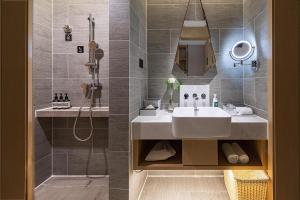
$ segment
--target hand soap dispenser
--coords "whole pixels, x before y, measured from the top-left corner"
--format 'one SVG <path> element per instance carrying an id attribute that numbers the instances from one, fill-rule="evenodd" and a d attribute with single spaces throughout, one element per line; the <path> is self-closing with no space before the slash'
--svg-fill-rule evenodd
<path id="1" fill-rule="evenodd" d="M 212 107 L 219 107 L 219 102 L 218 101 L 217 94 L 214 94 L 213 102 Z"/>

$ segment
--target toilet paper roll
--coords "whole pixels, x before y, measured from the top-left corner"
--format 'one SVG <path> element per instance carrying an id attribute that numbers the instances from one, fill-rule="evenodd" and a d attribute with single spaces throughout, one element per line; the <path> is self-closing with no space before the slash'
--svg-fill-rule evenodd
<path id="1" fill-rule="evenodd" d="M 239 159 L 239 157 L 234 151 L 232 148 L 232 146 L 228 143 L 223 143 L 222 146 L 223 153 L 224 153 L 226 157 L 228 162 L 232 164 L 234 164 L 238 163 Z"/>
<path id="2" fill-rule="evenodd" d="M 240 163 L 245 164 L 247 164 L 249 161 L 249 157 L 241 147 L 238 143 L 232 143 L 232 148 L 234 152 L 238 155 L 238 159 Z"/>

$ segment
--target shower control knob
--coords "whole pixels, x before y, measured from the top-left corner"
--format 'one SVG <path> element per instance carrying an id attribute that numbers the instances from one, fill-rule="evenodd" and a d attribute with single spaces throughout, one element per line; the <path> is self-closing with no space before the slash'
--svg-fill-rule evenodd
<path id="1" fill-rule="evenodd" d="M 192 97 L 193 95 L 193 98 L 196 98 L 198 95 L 195 93 L 193 93 Z"/>
<path id="2" fill-rule="evenodd" d="M 184 97 L 185 100 L 189 98 L 189 94 L 186 93 L 185 92 Z"/>
<path id="3" fill-rule="evenodd" d="M 206 99 L 206 94 L 204 93 L 202 93 L 201 96 L 202 99 Z"/>

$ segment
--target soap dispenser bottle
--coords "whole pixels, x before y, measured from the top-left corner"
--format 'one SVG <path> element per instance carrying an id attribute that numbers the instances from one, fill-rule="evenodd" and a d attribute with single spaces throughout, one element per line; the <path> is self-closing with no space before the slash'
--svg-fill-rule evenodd
<path id="1" fill-rule="evenodd" d="M 213 103 L 212 107 L 219 107 L 219 102 L 218 101 L 217 94 L 214 94 Z"/>

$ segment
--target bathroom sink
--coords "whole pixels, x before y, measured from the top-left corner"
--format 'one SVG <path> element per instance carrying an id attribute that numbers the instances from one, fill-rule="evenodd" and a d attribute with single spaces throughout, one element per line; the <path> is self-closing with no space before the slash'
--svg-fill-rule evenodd
<path id="1" fill-rule="evenodd" d="M 231 133 L 231 116 L 226 112 L 219 108 L 213 107 L 199 107 L 196 112 L 193 107 L 178 107 L 174 109 L 172 117 L 172 133 L 175 138 L 195 139 L 199 138 L 206 139 L 217 137 L 229 137 Z"/>

